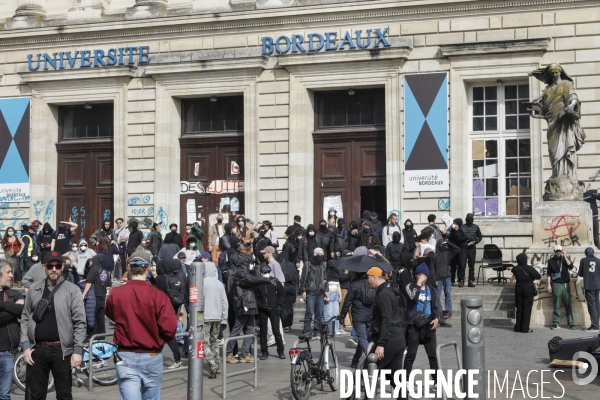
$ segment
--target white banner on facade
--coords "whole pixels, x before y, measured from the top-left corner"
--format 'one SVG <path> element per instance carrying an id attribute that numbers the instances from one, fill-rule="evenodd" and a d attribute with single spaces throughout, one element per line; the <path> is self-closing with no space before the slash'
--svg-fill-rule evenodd
<path id="1" fill-rule="evenodd" d="M 25 202 L 30 200 L 30 183 L 11 183 L 9 184 L 0 184 L 0 203 L 17 202 Z"/>
<path id="2" fill-rule="evenodd" d="M 443 169 L 441 170 L 414 171 L 406 170 L 405 173 L 405 191 L 443 191 L 448 190 L 449 184 L 449 169 Z"/>

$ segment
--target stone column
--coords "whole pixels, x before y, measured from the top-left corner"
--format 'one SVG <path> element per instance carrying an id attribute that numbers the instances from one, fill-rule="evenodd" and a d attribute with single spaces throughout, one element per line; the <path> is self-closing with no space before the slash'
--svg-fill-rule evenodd
<path id="1" fill-rule="evenodd" d="M 97 20 L 101 19 L 102 15 L 102 5 L 101 0 L 74 0 L 71 9 L 67 12 L 67 17 L 69 21 L 78 22 Z"/>
<path id="2" fill-rule="evenodd" d="M 18 5 L 15 13 L 15 17 L 20 16 L 29 16 L 33 17 L 40 16 L 46 16 L 45 4 L 45 0 L 18 0 L 17 5 Z"/>

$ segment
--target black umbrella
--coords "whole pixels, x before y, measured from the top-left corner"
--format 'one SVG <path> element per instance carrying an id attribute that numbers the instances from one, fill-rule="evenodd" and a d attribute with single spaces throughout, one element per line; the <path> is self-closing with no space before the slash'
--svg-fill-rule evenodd
<path id="1" fill-rule="evenodd" d="M 344 257 L 338 260 L 334 265 L 336 268 L 356 272 L 365 273 L 372 267 L 380 267 L 383 271 L 392 272 L 394 268 L 387 262 L 380 258 L 372 257 L 365 255 L 354 256 Z"/>

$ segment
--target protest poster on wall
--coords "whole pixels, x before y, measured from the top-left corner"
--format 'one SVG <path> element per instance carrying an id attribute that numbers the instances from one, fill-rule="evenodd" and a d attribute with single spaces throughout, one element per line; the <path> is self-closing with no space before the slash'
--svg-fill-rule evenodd
<path id="1" fill-rule="evenodd" d="M 7 99 L 0 99 L 0 203 L 29 201 L 30 195 L 29 161 L 30 157 L 30 98 L 11 98 Z"/>
<path id="2" fill-rule="evenodd" d="M 326 196 L 323 201 L 323 217 L 326 221 L 328 218 L 328 211 L 332 206 L 336 210 L 337 214 L 336 214 L 338 218 L 343 218 L 343 211 L 342 200 L 341 195 L 336 195 L 332 196 Z"/>
<path id="3" fill-rule="evenodd" d="M 404 177 L 405 191 L 409 192 L 428 191 L 444 191 L 449 189 L 448 146 L 448 76 L 446 72 L 440 73 L 404 75 L 405 107 L 404 113 L 405 119 L 405 168 Z"/>

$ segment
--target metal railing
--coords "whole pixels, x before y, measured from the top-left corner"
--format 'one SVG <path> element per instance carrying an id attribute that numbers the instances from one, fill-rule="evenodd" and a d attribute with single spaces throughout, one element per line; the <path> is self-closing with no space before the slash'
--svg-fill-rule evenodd
<path id="1" fill-rule="evenodd" d="M 223 393 L 222 398 L 226 399 L 227 386 L 226 386 L 228 377 L 232 377 L 252 372 L 254 373 L 254 388 L 256 389 L 258 386 L 258 364 L 257 349 L 258 345 L 257 340 L 257 336 L 254 334 L 247 335 L 226 338 L 223 345 L 222 373 Z M 227 359 L 226 361 L 227 353 L 227 345 L 230 340 L 241 340 L 248 338 L 253 338 L 254 368 L 248 369 L 227 374 Z"/>
<path id="2" fill-rule="evenodd" d="M 88 388 L 89 392 L 93 392 L 93 374 L 94 370 L 93 365 L 93 346 L 94 342 L 97 338 L 101 338 L 102 341 L 108 337 L 114 337 L 114 334 L 110 334 L 97 334 L 90 337 L 88 347 L 89 356 L 88 367 L 89 374 L 88 379 L 89 379 Z M 163 370 L 163 374 L 166 373 L 184 370 L 189 367 L 181 365 L 183 366 L 176 369 L 169 369 Z M 116 365 L 112 364 L 113 365 L 97 369 L 96 372 L 104 371 L 114 369 L 116 369 Z M 189 336 L 189 332 L 185 332 L 174 335 L 177 337 L 184 337 Z"/>
<path id="3" fill-rule="evenodd" d="M 458 365 L 458 370 L 462 370 L 462 358 L 460 352 L 460 348 L 457 342 L 449 342 L 451 343 L 439 344 L 436 348 L 436 355 L 438 363 L 438 370 L 441 371 L 443 370 L 442 365 L 440 354 L 440 350 L 445 347 L 454 346 L 456 354 Z M 444 390 L 442 390 L 442 395 L 444 400 L 447 400 L 447 398 Z"/>

